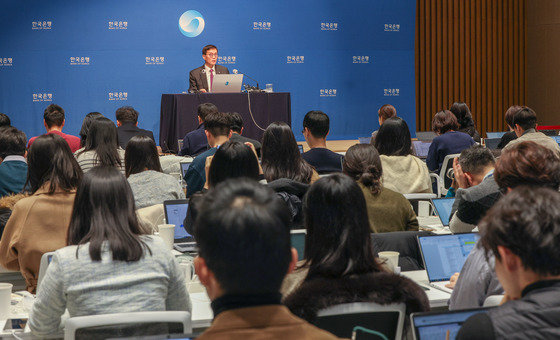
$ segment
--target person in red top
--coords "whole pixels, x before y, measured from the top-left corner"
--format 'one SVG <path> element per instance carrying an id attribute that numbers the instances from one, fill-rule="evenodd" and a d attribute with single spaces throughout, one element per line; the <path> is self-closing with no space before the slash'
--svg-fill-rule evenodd
<path id="1" fill-rule="evenodd" d="M 45 109 L 44 114 L 44 125 L 47 131 L 47 134 L 56 134 L 62 137 L 68 144 L 72 152 L 73 153 L 79 149 L 80 149 L 80 139 L 79 137 L 63 133 L 62 129 L 65 123 L 65 112 L 63 108 L 55 104 L 51 104 Z M 34 141 L 38 136 L 31 138 L 28 143 L 27 148 L 29 149 Z"/>

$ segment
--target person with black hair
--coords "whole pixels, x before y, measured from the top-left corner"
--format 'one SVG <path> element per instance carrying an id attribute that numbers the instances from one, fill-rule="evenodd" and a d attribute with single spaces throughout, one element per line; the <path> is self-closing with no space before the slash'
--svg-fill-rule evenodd
<path id="1" fill-rule="evenodd" d="M 509 131 L 504 134 L 501 138 L 499 143 L 496 149 L 502 149 L 511 141 L 517 139 L 517 136 L 514 130 L 514 125 L 513 120 L 514 114 L 525 107 L 517 105 L 511 105 L 505 113 L 504 118 L 509 129 Z"/>
<path id="2" fill-rule="evenodd" d="M 313 167 L 320 174 L 325 174 L 342 171 L 342 162 L 343 156 L 326 148 L 326 138 L 329 132 L 330 121 L 328 115 L 327 115 L 321 111 L 309 111 L 305 116 L 303 122 L 303 130 L 302 132 L 310 150 L 302 154 L 303 159 Z"/>
<path id="3" fill-rule="evenodd" d="M 204 65 L 194 69 L 189 72 L 189 86 L 188 93 L 203 92 L 212 92 L 214 76 L 218 74 L 229 74 L 229 71 L 227 67 L 216 64 L 218 57 L 218 48 L 214 45 L 205 45 L 202 50 L 202 56 L 205 62 Z"/>
<path id="4" fill-rule="evenodd" d="M 118 144 L 118 135 L 116 126 L 111 120 L 105 117 L 100 117 L 92 121 L 87 137 L 85 146 L 74 154 L 84 173 L 88 171 L 95 166 L 101 165 L 112 166 L 116 167 L 124 173 L 124 156 L 125 152 Z"/>
<path id="5" fill-rule="evenodd" d="M 381 181 L 383 170 L 379 154 L 375 148 L 369 144 L 356 144 L 347 150 L 343 163 L 343 173 L 349 176 L 356 181 L 359 185 L 365 198 L 371 231 L 379 233 L 383 232 L 400 231 L 418 230 L 418 221 L 416 216 L 409 201 L 401 194 L 383 186 Z"/>
<path id="6" fill-rule="evenodd" d="M 206 182 L 206 160 L 209 156 L 213 156 L 221 145 L 228 141 L 231 134 L 231 118 L 229 114 L 221 112 L 209 113 L 205 118 L 204 130 L 208 143 L 211 147 L 210 149 L 196 156 L 186 172 L 185 179 L 187 186 L 187 197 L 191 197 L 195 193 L 203 189 Z"/>
<path id="7" fill-rule="evenodd" d="M 480 245 L 487 254 L 495 258 L 495 272 L 505 291 L 503 304 L 484 313 L 475 314 L 465 321 L 457 335 L 457 339 L 556 339 L 560 337 L 560 253 L 557 248 L 560 241 L 560 192 L 549 188 L 541 188 L 519 187 L 510 192 L 490 210 L 479 226 L 481 238 Z"/>
<path id="8" fill-rule="evenodd" d="M 197 240 L 199 255 L 194 261 L 196 271 L 210 298 L 214 316 L 213 324 L 196 339 L 248 339 L 252 338 L 273 339 L 337 339 L 334 335 L 320 329 L 291 314 L 287 308 L 281 304 L 281 295 L 279 291 L 283 280 L 287 273 L 292 271 L 297 261 L 297 251 L 290 246 L 289 213 L 284 204 L 272 190 L 249 179 L 231 179 L 221 183 L 209 192 L 204 199 L 201 212 L 195 223 L 195 236 Z"/>
<path id="9" fill-rule="evenodd" d="M 43 254 L 64 247 L 66 243 L 66 237 L 76 190 L 82 178 L 82 171 L 72 154 L 67 142 L 61 137 L 55 134 L 47 134 L 38 137 L 29 150 L 27 158 L 28 164 L 28 169 L 26 186 L 28 186 L 32 195 L 19 201 L 15 206 L 0 241 L 0 265 L 12 270 L 20 270 L 26 281 L 28 291 L 34 292 L 36 288 L 40 261 Z"/>
<path id="10" fill-rule="evenodd" d="M 26 181 L 28 168 L 26 158 L 25 160 L 27 139 L 24 132 L 10 126 L 0 127 L 0 197 L 22 192 Z"/>
<path id="11" fill-rule="evenodd" d="M 11 122 L 10 117 L 3 113 L 0 113 L 0 127 L 11 126 Z"/>
<path id="12" fill-rule="evenodd" d="M 92 123 L 95 119 L 102 117 L 104 117 L 102 113 L 96 112 L 90 112 L 85 116 L 79 133 L 80 139 L 80 144 L 82 148 L 85 146 L 87 138 L 88 133 Z"/>
<path id="13" fill-rule="evenodd" d="M 67 308 L 71 317 L 89 315 L 147 311 L 163 311 L 168 310 L 191 311 L 191 303 L 186 290 L 185 277 L 177 262 L 160 237 L 142 234 L 135 212 L 132 192 L 123 175 L 113 167 L 101 166 L 92 169 L 86 174 L 77 191 L 67 233 L 68 246 L 58 250 L 54 254 L 38 293 L 29 317 L 29 326 L 34 335 L 44 337 L 60 332 L 61 317 Z"/>
<path id="14" fill-rule="evenodd" d="M 198 125 L 196 129 L 187 133 L 183 139 L 183 146 L 179 151 L 178 155 L 183 156 L 190 156 L 194 157 L 201 153 L 209 149 L 208 141 L 205 132 L 205 123 L 206 117 L 210 114 L 218 112 L 218 108 L 214 104 L 210 103 L 202 103 L 197 108 L 197 113 Z"/>
<path id="15" fill-rule="evenodd" d="M 131 138 L 127 144 L 125 152 L 125 174 L 133 193 L 136 209 L 152 206 L 157 204 L 161 204 L 166 200 L 185 199 L 185 194 L 180 184 L 174 176 L 163 173 L 160 162 L 155 143 L 152 139 L 145 135 L 138 135 Z"/>
<path id="16" fill-rule="evenodd" d="M 80 138 L 75 136 L 63 133 L 62 130 L 65 124 L 65 112 L 63 108 L 58 105 L 54 104 L 50 104 L 44 111 L 44 119 L 43 123 L 47 132 L 46 134 L 54 134 L 58 135 L 64 139 L 68 144 L 72 152 L 76 152 L 80 147 Z M 29 149 L 37 137 L 32 137 L 29 141 L 27 147 Z"/>
<path id="17" fill-rule="evenodd" d="M 232 126 L 231 128 L 232 134 L 230 138 L 231 141 L 235 141 L 240 142 L 244 144 L 248 142 L 254 146 L 257 153 L 257 157 L 260 157 L 262 145 L 260 142 L 244 136 L 242 136 L 244 123 L 242 118 L 240 114 L 236 112 L 230 113 L 232 122 Z"/>
<path id="18" fill-rule="evenodd" d="M 319 310 L 338 304 L 357 302 L 373 302 L 381 304 L 406 303 L 406 314 L 429 310 L 428 299 L 422 288 L 408 278 L 384 271 L 377 259 L 372 244 L 365 200 L 360 187 L 348 176 L 341 174 L 334 174 L 320 179 L 311 186 L 306 197 L 304 208 L 306 230 L 304 262 L 300 268 L 292 275 L 304 276 L 303 280 L 295 290 L 283 300 L 286 305 L 295 315 L 313 323 Z"/>
<path id="19" fill-rule="evenodd" d="M 481 137 L 479 133 L 476 129 L 471 112 L 467 104 L 463 102 L 454 102 L 449 109 L 456 117 L 459 125 L 459 129 L 457 131 L 466 133 L 473 138 L 474 142 L 481 143 Z"/>
<path id="20" fill-rule="evenodd" d="M 533 141 L 545 147 L 549 148 L 555 152 L 560 154 L 560 146 L 556 141 L 543 133 L 536 130 L 537 122 L 537 117 L 535 111 L 528 107 L 524 107 L 520 110 L 516 111 L 513 115 L 513 120 L 514 130 L 517 136 L 517 139 L 511 141 L 505 146 L 503 150 L 513 147 L 516 144 L 526 141 Z"/>
<path id="21" fill-rule="evenodd" d="M 116 116 L 118 136 L 118 143 L 121 148 L 125 149 L 128 142 L 131 138 L 135 136 L 142 135 L 149 137 L 155 143 L 153 132 L 148 130 L 142 129 L 138 127 L 138 121 L 139 113 L 131 106 L 124 106 L 116 109 Z"/>
<path id="22" fill-rule="evenodd" d="M 399 117 L 392 117 L 384 121 L 377 133 L 374 145 L 379 152 L 383 170 L 382 182 L 384 187 L 403 194 L 416 193 L 432 193 L 432 185 L 428 169 L 425 162 L 412 154 L 411 139 L 410 132 L 406 121 Z"/>

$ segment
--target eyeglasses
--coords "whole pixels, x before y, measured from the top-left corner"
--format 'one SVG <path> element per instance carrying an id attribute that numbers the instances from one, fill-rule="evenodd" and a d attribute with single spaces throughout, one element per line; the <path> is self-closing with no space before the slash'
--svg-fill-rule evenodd
<path id="1" fill-rule="evenodd" d="M 206 53 L 207 56 L 212 57 L 216 57 L 219 55 L 216 53 Z"/>

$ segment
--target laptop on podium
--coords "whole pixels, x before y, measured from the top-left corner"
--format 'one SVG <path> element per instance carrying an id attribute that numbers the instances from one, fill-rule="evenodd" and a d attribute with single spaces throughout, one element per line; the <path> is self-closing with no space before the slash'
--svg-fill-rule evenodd
<path id="1" fill-rule="evenodd" d="M 213 79 L 212 92 L 215 93 L 237 93 L 241 92 L 241 88 L 243 79 L 243 74 L 216 74 Z"/>

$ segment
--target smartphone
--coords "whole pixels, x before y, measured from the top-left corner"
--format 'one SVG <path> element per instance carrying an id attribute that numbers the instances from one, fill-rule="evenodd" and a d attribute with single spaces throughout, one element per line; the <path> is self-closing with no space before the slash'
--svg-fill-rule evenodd
<path id="1" fill-rule="evenodd" d="M 4 331 L 11 330 L 24 330 L 28 319 L 26 318 L 22 318 L 20 319 L 7 319 L 4 327 Z"/>

